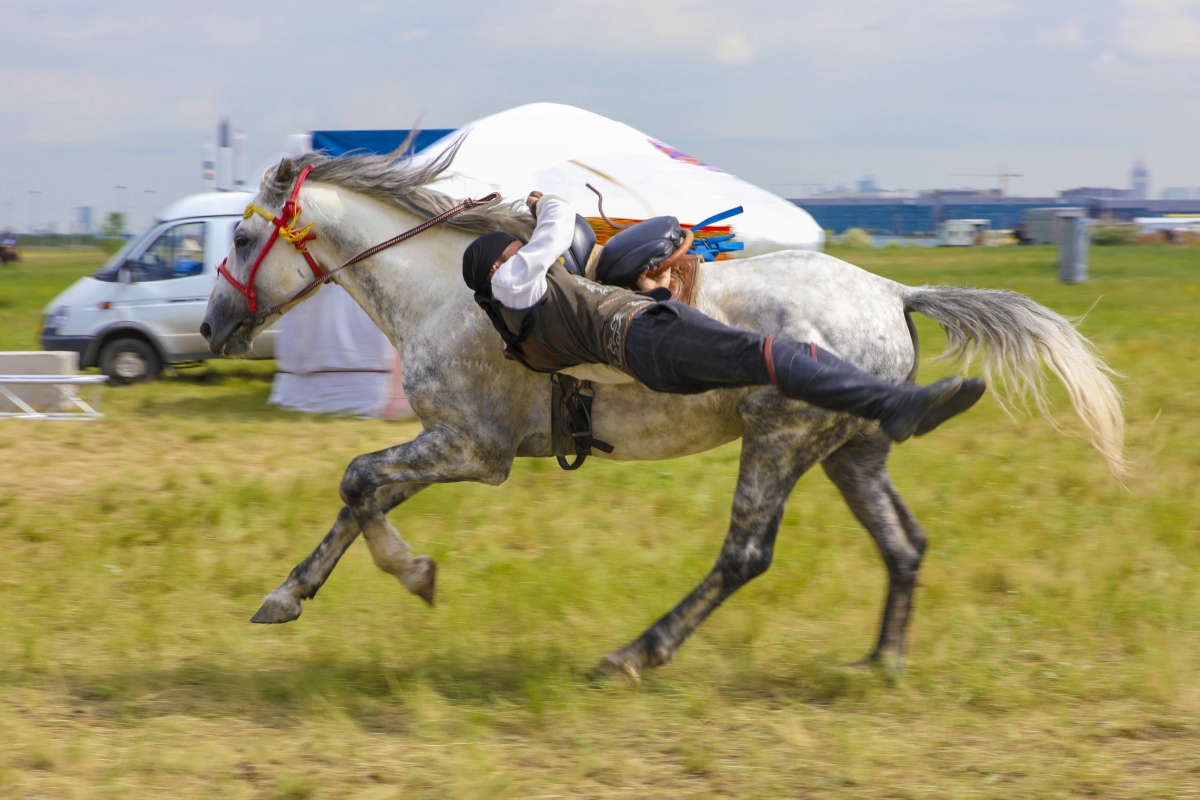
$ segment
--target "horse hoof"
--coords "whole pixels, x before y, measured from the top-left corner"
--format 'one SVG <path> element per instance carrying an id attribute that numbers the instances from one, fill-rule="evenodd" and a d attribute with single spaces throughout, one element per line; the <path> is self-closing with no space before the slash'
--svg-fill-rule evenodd
<path id="1" fill-rule="evenodd" d="M 891 680 L 895 680 L 903 674 L 904 668 L 903 657 L 876 652 L 861 660 L 843 665 L 843 669 L 858 672 L 875 672 Z"/>
<path id="2" fill-rule="evenodd" d="M 608 656 L 588 674 L 590 682 L 597 683 L 615 680 L 622 682 L 630 686 L 638 686 L 641 682 L 640 672 L 632 657 L 616 653 Z"/>
<path id="3" fill-rule="evenodd" d="M 420 573 L 408 587 L 411 592 L 426 602 L 430 607 L 434 606 L 437 565 L 435 561 L 426 556 L 419 556 L 413 559 L 414 564 L 420 564 L 422 568 Z"/>
<path id="4" fill-rule="evenodd" d="M 256 614 L 251 619 L 252 623 L 267 624 L 277 624 L 290 622 L 301 616 L 303 606 L 301 602 L 287 597 L 279 597 L 273 592 L 265 597 L 262 605 Z"/>
<path id="5" fill-rule="evenodd" d="M 880 666 L 880 658 L 873 654 L 860 660 L 840 665 L 842 669 L 850 671 L 861 671 L 863 672 L 873 670 Z"/>

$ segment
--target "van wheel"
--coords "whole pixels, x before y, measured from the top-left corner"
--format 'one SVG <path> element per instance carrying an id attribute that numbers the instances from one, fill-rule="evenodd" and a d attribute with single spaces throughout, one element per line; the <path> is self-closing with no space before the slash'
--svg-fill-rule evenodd
<path id="1" fill-rule="evenodd" d="M 157 354 L 151 346 L 141 339 L 121 338 L 106 344 L 101 351 L 100 366 L 103 373 L 108 376 L 112 384 L 127 385 L 157 378 L 162 368 Z"/>

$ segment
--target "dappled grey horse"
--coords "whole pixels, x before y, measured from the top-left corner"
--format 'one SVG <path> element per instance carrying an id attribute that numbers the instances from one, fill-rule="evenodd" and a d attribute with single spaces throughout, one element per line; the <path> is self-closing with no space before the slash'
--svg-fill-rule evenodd
<path id="1" fill-rule="evenodd" d="M 402 354 L 404 387 L 424 429 L 414 440 L 352 460 L 339 487 L 344 506 L 322 543 L 264 601 L 253 622 L 282 624 L 300 617 L 303 601 L 314 596 L 360 531 L 377 565 L 426 602 L 434 599 L 435 563 L 415 554 L 384 514 L 431 484 L 458 481 L 503 484 L 516 457 L 551 457 L 550 379 L 503 358 L 499 339 L 461 280 L 461 255 L 473 236 L 496 229 L 527 239 L 533 219 L 517 204 L 474 208 L 333 276 L 361 306 Z M 614 446 L 612 460 L 646 460 L 684 457 L 742 438 L 740 468 L 728 533 L 712 570 L 691 593 L 634 641 L 608 655 L 601 668 L 637 681 L 643 669 L 664 664 L 717 606 L 769 566 L 788 496 L 801 475 L 819 462 L 877 544 L 888 571 L 888 585 L 879 637 L 868 661 L 895 664 L 902 659 L 914 588 L 927 536 L 891 481 L 886 465 L 891 445 L 875 422 L 786 399 L 771 386 L 728 389 L 687 396 L 652 393 L 640 384 L 596 385 L 594 435 Z M 911 380 L 917 369 L 917 343 L 911 310 L 938 321 L 949 337 L 949 355 L 967 361 L 981 352 L 984 376 L 1009 399 L 1031 401 L 1046 412 L 1043 364 L 1064 384 L 1088 434 L 1115 474 L 1123 472 L 1121 401 L 1100 358 L 1068 320 L 1018 293 L 942 286 L 905 287 L 818 252 L 784 252 L 704 265 L 696 306 L 731 327 L 813 342 L 876 376 Z M 267 211 L 239 223 L 222 279 L 212 292 L 202 330 L 215 354 L 244 355 L 256 335 L 299 301 L 314 274 L 452 207 L 456 202 L 430 187 L 454 155 L 430 164 L 414 167 L 387 156 L 329 158 L 315 153 L 281 163 L 266 176 L 254 204 Z M 299 205 L 278 211 L 294 193 Z M 270 249 L 283 223 L 283 243 Z M 311 252 L 310 260 L 284 241 Z M 296 179 L 310 167 L 302 188 Z"/>

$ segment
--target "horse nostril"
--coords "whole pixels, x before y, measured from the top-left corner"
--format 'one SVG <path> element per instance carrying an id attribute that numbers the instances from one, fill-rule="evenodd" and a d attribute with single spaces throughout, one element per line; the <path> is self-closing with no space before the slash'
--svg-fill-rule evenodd
<path id="1" fill-rule="evenodd" d="M 200 328 L 200 332 L 203 337 L 206 341 L 210 340 L 212 332 L 211 325 L 207 322 L 203 322 Z"/>

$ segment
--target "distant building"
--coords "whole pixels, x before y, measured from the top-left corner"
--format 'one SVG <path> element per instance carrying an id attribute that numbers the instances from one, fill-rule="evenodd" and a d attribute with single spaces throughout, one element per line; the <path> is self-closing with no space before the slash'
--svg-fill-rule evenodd
<path id="1" fill-rule="evenodd" d="M 1083 202 L 1091 200 L 1133 199 L 1133 190 L 1120 189 L 1105 187 L 1081 187 L 1060 192 L 1059 196 L 1065 200 L 1076 202 Z"/>
<path id="2" fill-rule="evenodd" d="M 1130 198 L 1090 198 L 1074 201 L 1059 197 L 1004 197 L 950 194 L 942 193 L 903 198 L 860 195 L 836 197 L 825 196 L 797 199 L 790 201 L 808 211 L 820 226 L 839 234 L 852 227 L 862 228 L 873 234 L 901 236 L 936 236 L 941 224 L 947 220 L 986 219 L 993 230 L 1011 230 L 1024 221 L 1030 209 L 1081 207 L 1089 218 L 1108 218 L 1130 221 L 1137 217 L 1200 213 L 1200 195 L 1184 200 L 1137 200 Z"/>
<path id="3" fill-rule="evenodd" d="M 1190 199 L 1194 196 L 1192 190 L 1186 187 L 1168 187 L 1160 191 L 1160 198 L 1163 200 L 1186 200 Z"/>
<path id="4" fill-rule="evenodd" d="M 865 178 L 857 182 L 857 191 L 860 193 L 876 193 L 880 191 L 879 187 L 876 184 L 873 176 L 866 176 Z"/>
<path id="5" fill-rule="evenodd" d="M 874 234 L 902 236 L 936 236 L 942 223 L 951 220 L 987 220 L 992 230 L 1012 230 L 1023 220 L 1027 209 L 1069 204 L 1060 198 L 1032 198 L 1000 196 L 998 190 L 951 190 L 924 192 L 915 197 L 894 197 L 863 195 L 835 197 L 823 196 L 791 200 L 811 214 L 821 227 L 839 233 L 853 227 L 863 228 Z"/>
<path id="6" fill-rule="evenodd" d="M 1025 222 L 1025 238 L 1028 243 L 1034 245 L 1060 245 L 1063 232 L 1062 219 L 1069 217 L 1074 218 L 1087 216 L 1087 209 L 1082 207 L 1059 207 L 1030 209 L 1026 211 Z"/>
<path id="7" fill-rule="evenodd" d="M 1135 164 L 1131 172 L 1131 199 L 1138 200 L 1145 200 L 1150 198 L 1150 174 L 1143 161 L 1138 160 Z"/>
<path id="8" fill-rule="evenodd" d="M 76 221 L 75 226 L 79 235 L 90 235 L 94 233 L 93 226 L 93 207 L 83 206 L 85 207 L 77 207 Z"/>
<path id="9" fill-rule="evenodd" d="M 987 244 L 990 220 L 985 219 L 954 219 L 943 222 L 939 229 L 939 243 L 943 246 L 981 246 Z"/>
<path id="10" fill-rule="evenodd" d="M 959 189 L 943 189 L 921 190 L 918 194 L 923 197 L 929 197 L 962 198 L 966 197 L 975 198 L 981 198 L 1002 197 L 1004 196 L 999 189 L 988 189 L 963 188 Z"/>

